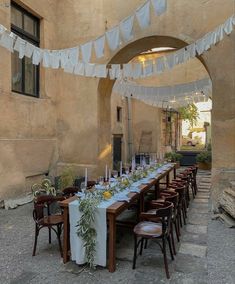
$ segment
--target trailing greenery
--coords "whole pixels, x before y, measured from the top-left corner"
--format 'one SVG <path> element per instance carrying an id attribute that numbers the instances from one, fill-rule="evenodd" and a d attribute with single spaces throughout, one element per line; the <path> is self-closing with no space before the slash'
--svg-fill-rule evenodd
<path id="1" fill-rule="evenodd" d="M 195 104 L 188 104 L 188 105 L 184 107 L 180 107 L 178 110 L 179 114 L 180 114 L 180 118 L 189 122 L 191 127 L 193 127 L 197 122 L 199 115 L 198 109 Z"/>
<path id="2" fill-rule="evenodd" d="M 42 194 L 53 195 L 55 196 L 56 195 L 56 191 L 54 187 L 53 187 L 50 179 L 45 178 L 45 179 L 42 180 L 41 183 L 36 183 L 32 185 L 31 189 L 34 197 L 36 197 Z"/>
<path id="3" fill-rule="evenodd" d="M 173 152 L 169 152 L 165 154 L 165 158 L 170 161 L 173 162 L 179 162 L 182 157 L 184 157 L 179 153 Z"/>
<path id="4" fill-rule="evenodd" d="M 203 151 L 196 156 L 196 160 L 197 162 L 206 163 L 211 163 L 212 161 L 212 155 L 211 151 Z"/>
<path id="5" fill-rule="evenodd" d="M 84 241 L 85 253 L 87 260 L 87 261 L 91 268 L 95 267 L 94 266 L 94 257 L 96 250 L 96 236 L 97 234 L 95 229 L 93 225 L 95 219 L 95 215 L 98 205 L 100 202 L 100 198 L 95 198 L 87 194 L 86 198 L 82 199 L 81 200 L 79 204 L 79 209 L 82 214 L 77 226 L 78 227 L 77 234 Z"/>

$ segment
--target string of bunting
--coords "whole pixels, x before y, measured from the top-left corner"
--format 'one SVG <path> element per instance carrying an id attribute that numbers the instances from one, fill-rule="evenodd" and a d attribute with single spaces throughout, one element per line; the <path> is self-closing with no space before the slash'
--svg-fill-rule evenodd
<path id="1" fill-rule="evenodd" d="M 3 39 L 5 43 L 5 47 L 9 49 L 10 51 L 17 50 L 20 58 L 32 56 L 33 64 L 37 65 L 42 61 L 43 67 L 50 67 L 54 69 L 60 68 L 67 68 L 68 70 L 78 64 L 80 56 L 82 62 L 86 63 L 90 62 L 93 49 L 97 59 L 102 58 L 104 55 L 106 43 L 111 51 L 114 51 L 119 48 L 122 42 L 128 42 L 134 38 L 134 21 L 135 19 L 142 30 L 146 28 L 150 25 L 151 21 L 150 14 L 151 16 L 151 9 L 155 10 L 153 14 L 159 16 L 165 12 L 167 7 L 167 0 L 147 0 L 144 4 L 137 8 L 133 14 L 123 20 L 117 25 L 108 30 L 102 35 L 95 39 L 77 46 L 65 49 L 57 50 L 42 49 L 37 47 L 12 33 L 8 33 L 4 26 L 0 28 L 5 31 Z M 16 46 L 13 46 L 15 40 Z"/>
<path id="2" fill-rule="evenodd" d="M 174 108 L 191 103 L 199 102 L 208 100 L 211 93 L 212 88 L 212 84 L 210 78 L 205 78 L 200 80 L 191 82 L 190 83 L 173 85 L 169 86 L 153 87 L 142 86 L 138 85 L 133 82 L 121 81 L 117 80 L 114 85 L 113 91 L 118 94 L 122 96 L 136 99 L 144 102 L 153 106 L 163 107 L 163 105 L 167 105 Z"/>
<path id="3" fill-rule="evenodd" d="M 41 50 L 41 49 L 24 40 L 11 32 L 8 32 L 4 26 L 0 25 L 0 45 L 4 47 L 12 52 L 17 51 L 20 59 L 25 56 L 32 59 L 32 63 L 36 65 L 42 62 L 43 67 L 56 69 L 62 67 L 65 72 L 77 75 L 89 77 L 106 78 L 108 77 L 112 80 L 116 79 L 129 78 L 137 79 L 159 74 L 164 72 L 167 69 L 171 69 L 176 65 L 185 63 L 190 59 L 202 54 L 213 46 L 222 41 L 225 35 L 230 35 L 234 28 L 235 24 L 235 15 L 233 15 L 222 24 L 193 43 L 170 54 L 165 56 L 162 56 L 153 60 L 149 60 L 142 63 L 112 64 L 109 67 L 105 64 L 101 64 L 89 63 L 89 56 L 92 46 L 89 42 L 81 46 L 81 50 L 83 61 L 78 60 L 78 47 L 60 51 Z M 137 12 L 142 10 L 149 2 L 148 0 L 144 5 L 144 6 L 136 10 L 136 16 L 138 20 Z M 147 25 L 147 21 L 142 23 L 143 28 Z M 152 1 L 152 3 L 164 3 L 160 1 Z M 113 45 L 114 38 L 110 41 Z M 140 17 L 142 20 L 145 16 Z"/>

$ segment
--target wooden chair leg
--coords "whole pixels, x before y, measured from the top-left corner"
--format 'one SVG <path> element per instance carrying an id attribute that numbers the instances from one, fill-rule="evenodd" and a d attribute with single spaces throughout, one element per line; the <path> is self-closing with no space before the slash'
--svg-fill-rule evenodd
<path id="1" fill-rule="evenodd" d="M 163 244 L 163 248 L 164 262 L 165 269 L 166 275 L 168 279 L 170 278 L 168 266 L 166 251 L 166 241 L 164 237 L 162 240 Z"/>
<path id="2" fill-rule="evenodd" d="M 142 237 L 141 242 L 140 255 L 142 255 L 143 250 L 144 238 L 143 239 Z"/>
<path id="3" fill-rule="evenodd" d="M 168 243 L 170 252 L 172 260 L 174 260 L 174 257 L 172 248 L 170 236 L 169 235 L 167 239 Z"/>
<path id="4" fill-rule="evenodd" d="M 32 256 L 35 256 L 36 252 L 37 242 L 39 232 L 37 224 L 35 226 L 35 236 L 34 245 L 33 252 Z"/>
<path id="5" fill-rule="evenodd" d="M 51 229 L 52 228 L 48 227 L 49 235 L 49 244 L 51 244 Z"/>
<path id="6" fill-rule="evenodd" d="M 134 253 L 133 260 L 133 264 L 132 268 L 135 269 L 136 267 L 137 252 L 137 237 L 138 236 L 134 235 Z"/>
<path id="7" fill-rule="evenodd" d="M 179 233 L 178 229 L 177 222 L 174 223 L 175 229 L 175 231 L 178 243 L 180 241 L 179 237 Z"/>
<path id="8" fill-rule="evenodd" d="M 176 256 L 176 251 L 174 239 L 173 230 L 173 226 L 171 223 L 171 232 L 170 233 L 171 241 L 173 249 L 173 252 Z"/>
<path id="9" fill-rule="evenodd" d="M 146 238 L 145 241 L 144 249 L 147 249 L 148 240 Z"/>
<path id="10" fill-rule="evenodd" d="M 61 233 L 61 226 L 59 225 L 57 225 L 57 235 L 59 246 L 61 257 L 63 257 L 63 252 L 61 242 L 61 237 L 60 239 Z"/>

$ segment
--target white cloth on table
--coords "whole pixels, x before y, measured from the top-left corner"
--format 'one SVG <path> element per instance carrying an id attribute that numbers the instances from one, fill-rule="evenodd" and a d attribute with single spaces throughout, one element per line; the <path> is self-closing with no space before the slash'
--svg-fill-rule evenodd
<path id="1" fill-rule="evenodd" d="M 114 203 L 118 201 L 129 200 L 127 196 L 128 192 L 139 192 L 139 187 L 141 184 L 141 180 L 132 184 L 131 188 L 118 193 L 108 200 L 100 203 L 95 214 L 95 220 L 94 222 L 97 235 L 96 238 L 96 252 L 94 258 L 94 264 L 106 267 L 107 259 L 107 224 L 106 209 Z M 77 235 L 77 225 L 80 218 L 82 214 L 79 210 L 79 199 L 69 203 L 69 210 L 70 232 L 70 239 L 71 255 L 71 259 L 78 264 L 83 264 L 87 262 L 85 254 L 85 249 L 83 240 Z M 172 165 L 170 164 L 165 164 L 162 168 L 166 169 Z M 158 169 L 149 175 L 152 176 L 154 172 L 157 176 Z"/>

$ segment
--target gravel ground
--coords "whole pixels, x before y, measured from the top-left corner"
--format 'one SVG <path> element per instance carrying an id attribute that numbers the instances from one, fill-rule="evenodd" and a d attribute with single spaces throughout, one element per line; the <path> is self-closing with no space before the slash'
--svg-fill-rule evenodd
<path id="1" fill-rule="evenodd" d="M 19 284 L 36 283 L 95 283 L 141 283 L 174 283 L 179 284 L 219 283 L 235 284 L 235 229 L 229 229 L 219 221 L 211 220 L 211 214 L 205 201 L 202 201 L 203 195 L 209 200 L 204 191 L 204 185 L 201 193 L 199 195 L 199 201 L 195 199 L 190 206 L 188 214 L 188 225 L 184 227 L 182 231 L 181 244 L 177 244 L 177 248 L 178 252 L 175 261 L 171 261 L 169 256 L 169 266 L 171 279 L 167 280 L 165 275 L 162 256 L 156 244 L 150 243 L 148 249 L 144 250 L 143 256 L 137 259 L 137 269 L 132 271 L 133 241 L 132 233 L 123 229 L 118 231 L 117 256 L 117 269 L 115 273 L 109 273 L 106 268 L 97 268 L 94 272 L 85 267 L 79 267 L 73 262 L 68 262 L 65 266 L 60 256 L 55 235 L 52 238 L 52 245 L 48 244 L 48 233 L 46 229 L 40 231 L 36 256 L 32 258 L 32 253 L 34 234 L 34 222 L 32 218 L 32 203 L 17 208 L 13 210 L 0 210 L 0 284 L 11 283 Z M 199 173 L 199 186 L 201 176 Z M 202 179 L 206 176 L 202 174 Z"/>

